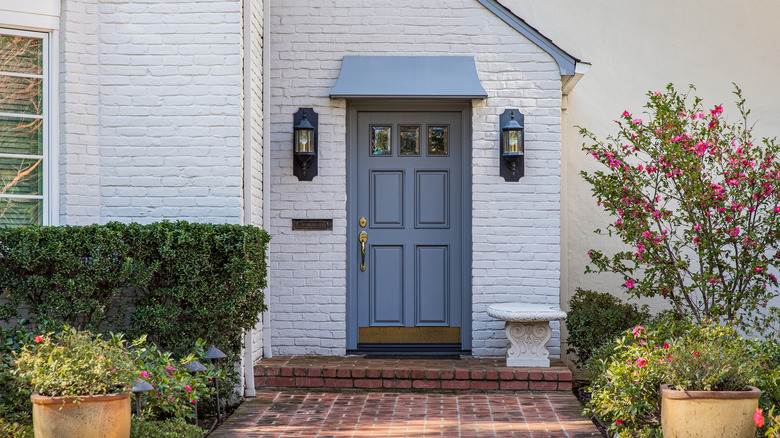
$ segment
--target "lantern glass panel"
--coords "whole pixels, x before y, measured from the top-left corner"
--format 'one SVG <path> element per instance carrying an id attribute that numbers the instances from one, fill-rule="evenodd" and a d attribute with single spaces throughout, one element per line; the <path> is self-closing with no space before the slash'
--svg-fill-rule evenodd
<path id="1" fill-rule="evenodd" d="M 296 149 L 295 152 L 304 153 L 313 152 L 313 130 L 307 129 L 295 129 L 295 145 Z"/>
<path id="2" fill-rule="evenodd" d="M 516 130 L 509 130 L 504 132 L 504 155 L 520 155 L 523 153 L 522 148 L 522 131 Z"/>

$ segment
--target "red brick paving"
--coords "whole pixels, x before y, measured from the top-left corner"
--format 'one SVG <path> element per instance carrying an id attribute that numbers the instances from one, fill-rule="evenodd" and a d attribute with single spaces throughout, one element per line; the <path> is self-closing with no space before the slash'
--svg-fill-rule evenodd
<path id="1" fill-rule="evenodd" d="M 353 389 L 386 388 L 424 390 L 441 388 L 446 389 L 471 390 L 526 389 L 542 391 L 571 391 L 572 372 L 559 361 L 553 361 L 550 368 L 533 368 L 505 367 L 505 358 L 480 358 L 466 357 L 458 359 L 366 359 L 360 356 L 326 357 L 297 356 L 293 357 L 277 357 L 262 360 L 254 368 L 256 389 L 263 390 L 270 387 L 283 388 L 330 388 Z"/>
<path id="2" fill-rule="evenodd" d="M 597 437 L 601 434 L 588 419 L 580 415 L 581 408 L 572 393 L 480 393 L 460 392 L 455 394 L 374 392 L 363 393 L 339 392 L 268 391 L 257 392 L 257 397 L 244 402 L 209 438 L 308 437 L 413 437 L 436 436 L 473 438 L 492 437 Z"/>

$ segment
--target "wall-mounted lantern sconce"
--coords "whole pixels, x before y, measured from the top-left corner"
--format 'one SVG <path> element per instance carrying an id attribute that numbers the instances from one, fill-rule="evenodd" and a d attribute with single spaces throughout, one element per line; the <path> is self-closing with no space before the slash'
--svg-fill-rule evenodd
<path id="1" fill-rule="evenodd" d="M 318 135 L 317 131 L 318 119 L 318 115 L 314 112 L 312 108 L 301 108 L 294 114 L 293 157 L 293 173 L 301 181 L 310 181 L 318 174 L 317 157 L 318 148 L 317 143 Z"/>
<path id="2" fill-rule="evenodd" d="M 501 150 L 500 157 L 500 175 L 507 181 L 518 181 L 524 174 L 524 116 L 516 109 L 507 109 L 501 114 L 500 119 L 501 132 L 500 141 Z"/>

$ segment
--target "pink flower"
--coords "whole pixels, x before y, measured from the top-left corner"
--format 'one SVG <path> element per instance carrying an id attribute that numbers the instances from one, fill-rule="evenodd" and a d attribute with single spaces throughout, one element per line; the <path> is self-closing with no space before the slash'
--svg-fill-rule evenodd
<path id="1" fill-rule="evenodd" d="M 728 234 L 732 236 L 736 236 L 740 234 L 740 230 L 739 227 L 736 227 L 728 231 Z"/>
<path id="2" fill-rule="evenodd" d="M 640 124 L 642 123 L 642 119 L 637 119 L 639 118 L 632 120 L 632 123 L 636 124 Z"/>
<path id="3" fill-rule="evenodd" d="M 142 371 L 141 370 L 140 375 L 146 378 L 149 378 L 149 376 L 148 372 L 144 371 Z"/>
<path id="4" fill-rule="evenodd" d="M 764 269 L 760 267 L 756 267 L 755 270 L 756 272 L 760 272 Z"/>
<path id="5" fill-rule="evenodd" d="M 623 117 L 630 117 L 630 113 L 626 110 L 622 113 Z"/>
<path id="6" fill-rule="evenodd" d="M 658 91 L 654 91 L 653 94 L 653 96 L 657 96 L 656 97 L 660 95 L 660 92 Z"/>
<path id="7" fill-rule="evenodd" d="M 780 206 L 775 206 L 774 208 L 774 212 L 776 213 L 780 213 Z"/>
<path id="8" fill-rule="evenodd" d="M 664 342 L 663 347 L 665 349 L 669 349 L 670 346 L 669 345 L 667 342 Z"/>
<path id="9" fill-rule="evenodd" d="M 192 400 L 192 401 L 190 402 L 194 404 L 198 402 L 196 400 Z"/>
<path id="10" fill-rule="evenodd" d="M 642 335 L 645 330 L 645 328 L 639 325 L 638 325 L 632 329 L 632 332 L 635 337 L 638 337 Z"/>
<path id="11" fill-rule="evenodd" d="M 617 420 L 616 420 L 615 424 L 618 426 L 625 425 L 625 422 L 623 420 L 619 419 Z"/>
<path id="12" fill-rule="evenodd" d="M 36 343 L 40 343 L 44 341 L 44 340 L 45 339 L 38 335 L 36 335 L 34 339 L 35 344 Z"/>
<path id="13" fill-rule="evenodd" d="M 638 367 L 642 368 L 646 366 L 647 362 L 647 360 L 643 358 L 638 358 L 635 363 Z"/>
<path id="14" fill-rule="evenodd" d="M 633 289 L 635 284 L 635 281 L 631 279 L 627 279 L 625 283 L 625 287 L 628 289 Z"/>
<path id="15" fill-rule="evenodd" d="M 191 392 L 192 390 L 192 388 L 188 385 L 186 385 L 185 388 L 188 392 Z"/>
<path id="16" fill-rule="evenodd" d="M 754 416 L 754 420 L 756 427 L 762 428 L 761 427 L 763 426 L 764 422 L 763 414 L 760 408 L 756 408 L 756 410 Z"/>

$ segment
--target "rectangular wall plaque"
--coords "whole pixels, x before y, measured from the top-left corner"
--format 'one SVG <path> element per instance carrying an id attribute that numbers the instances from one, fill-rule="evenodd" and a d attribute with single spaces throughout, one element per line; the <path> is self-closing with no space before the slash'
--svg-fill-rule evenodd
<path id="1" fill-rule="evenodd" d="M 333 229 L 333 219 L 292 219 L 292 230 L 324 231 L 331 230 Z"/>

